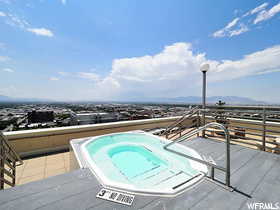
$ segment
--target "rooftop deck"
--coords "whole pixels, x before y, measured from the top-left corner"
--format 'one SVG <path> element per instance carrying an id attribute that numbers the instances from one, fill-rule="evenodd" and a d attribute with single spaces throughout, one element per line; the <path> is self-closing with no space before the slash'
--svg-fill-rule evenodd
<path id="1" fill-rule="evenodd" d="M 62 153 L 42 156 L 23 160 L 23 165 L 16 167 L 16 185 L 19 185 L 34 181 L 40 180 L 52 176 L 65 173 L 69 171 L 69 152 L 64 152 Z"/>
<path id="2" fill-rule="evenodd" d="M 280 156 L 275 154 L 231 144 L 231 185 L 235 190 L 231 192 L 205 179 L 201 183 L 179 195 L 175 197 L 163 197 L 136 195 L 133 203 L 131 207 L 98 199 L 96 195 L 102 187 L 91 172 L 87 169 L 81 169 L 60 175 L 48 178 L 43 180 L 21 185 L 16 187 L 0 191 L 0 209 L 39 209 L 96 209 L 100 210 L 107 209 L 168 209 L 176 210 L 187 209 L 248 209 L 247 204 L 254 202 L 260 202 L 273 203 L 280 202 L 280 198 L 279 194 L 280 190 Z M 185 142 L 183 144 L 195 149 L 202 155 L 206 156 L 210 156 L 216 161 L 217 165 L 225 165 L 225 142 L 210 139 L 196 138 Z M 215 176 L 222 180 L 225 175 L 216 171 Z"/>

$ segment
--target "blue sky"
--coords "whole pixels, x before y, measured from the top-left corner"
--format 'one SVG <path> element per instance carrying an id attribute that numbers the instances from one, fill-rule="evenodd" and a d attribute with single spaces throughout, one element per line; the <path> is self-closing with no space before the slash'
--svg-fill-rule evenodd
<path id="1" fill-rule="evenodd" d="M 218 0 L 214 1 L 198 0 L 189 1 L 183 0 L 140 0 L 111 0 L 97 1 L 85 0 L 81 1 L 73 0 L 0 0 L 0 95 L 23 97 L 44 98 L 58 100 L 124 100 L 161 97 L 192 96 L 201 94 L 201 74 L 198 67 L 203 63 L 210 63 L 211 68 L 208 74 L 208 96 L 227 95 L 243 96 L 275 103 L 280 101 L 279 91 L 280 65 L 280 1 L 242 0 Z"/>

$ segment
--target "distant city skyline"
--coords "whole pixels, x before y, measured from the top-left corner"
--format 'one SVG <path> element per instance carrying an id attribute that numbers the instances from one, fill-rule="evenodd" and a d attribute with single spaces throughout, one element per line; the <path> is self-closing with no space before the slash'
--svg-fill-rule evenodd
<path id="1" fill-rule="evenodd" d="M 198 96 L 176 97 L 170 98 L 164 97 L 166 98 L 146 98 L 126 100 L 88 100 L 55 100 L 49 99 L 33 98 L 11 97 L 0 95 L 0 103 L 26 103 L 28 104 L 33 103 L 37 104 L 38 103 L 62 103 L 60 102 L 67 103 L 76 103 L 80 104 L 87 103 L 91 104 L 100 103 L 111 103 L 115 104 L 122 103 L 135 104 L 141 103 L 145 104 L 149 103 L 162 104 L 201 104 L 202 100 L 202 97 Z M 231 96 L 212 96 L 206 98 L 206 103 L 210 105 L 211 104 L 216 104 L 220 101 L 225 102 L 226 105 L 276 105 L 279 103 L 273 103 L 266 101 L 259 101 L 249 98 L 245 97 Z"/>
<path id="2" fill-rule="evenodd" d="M 274 103 L 280 103 L 280 96 L 276 94 L 279 90 L 280 66 L 280 1 L 244 1 L 240 0 L 232 1 L 207 1 L 203 0 L 189 1 L 180 0 L 168 1 L 157 0 L 151 1 L 137 1 L 129 0 L 111 1 L 38 0 L 28 0 L 24 1 L 14 0 L 0 0 L 0 95 L 14 97 L 52 99 L 57 100 L 80 100 L 84 101 L 97 100 L 141 100 L 141 98 L 168 98 L 186 96 L 201 96 L 201 74 L 198 67 L 207 61 L 211 67 L 207 77 L 207 96 L 239 96 Z"/>

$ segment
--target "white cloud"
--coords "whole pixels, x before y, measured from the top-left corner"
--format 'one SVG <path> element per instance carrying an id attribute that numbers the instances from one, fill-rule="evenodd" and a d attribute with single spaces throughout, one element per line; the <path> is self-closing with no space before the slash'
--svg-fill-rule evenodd
<path id="1" fill-rule="evenodd" d="M 259 12 L 265 9 L 268 5 L 267 1 L 266 3 L 264 3 L 257 7 L 253 9 L 249 12 L 251 15 Z"/>
<path id="2" fill-rule="evenodd" d="M 239 17 L 237 17 L 230 22 L 223 28 L 213 33 L 212 36 L 216 38 L 225 37 L 230 37 L 239 35 L 246 32 L 250 30 L 249 28 L 251 28 L 255 26 L 253 25 L 263 21 L 271 18 L 280 12 L 280 2 L 269 10 L 267 12 L 266 8 L 269 4 L 266 2 L 252 9 Z M 252 20 L 252 16 L 256 16 L 256 17 L 253 22 Z"/>
<path id="3" fill-rule="evenodd" d="M 148 96 L 153 97 L 172 97 L 185 95 L 186 91 L 201 83 L 201 73 L 199 70 L 200 65 L 206 62 L 210 63 L 211 68 L 208 74 L 208 82 L 214 82 L 235 79 L 252 75 L 263 74 L 280 71 L 280 45 L 265 49 L 245 56 L 239 60 L 226 60 L 222 61 L 208 60 L 205 54 L 194 54 L 190 43 L 176 43 L 167 47 L 161 52 L 155 55 L 130 58 L 114 59 L 112 69 L 108 76 L 94 83 L 94 87 L 92 91 L 92 96 L 97 99 L 119 99 L 133 96 L 144 97 Z"/>
<path id="4" fill-rule="evenodd" d="M 239 20 L 239 18 L 236 18 L 229 23 L 228 24 L 228 25 L 224 28 L 229 29 L 236 25 Z"/>
<path id="5" fill-rule="evenodd" d="M 35 28 L 30 25 L 23 17 L 16 16 L 18 15 L 8 13 L 8 14 L 3 13 L 3 15 L 0 11 L 0 16 L 4 16 L 5 20 L 5 23 L 10 26 L 22 29 L 22 30 L 30 32 L 40 36 L 54 37 L 54 33 L 50 30 L 42 27 L 43 28 Z"/>
<path id="6" fill-rule="evenodd" d="M 227 36 L 230 37 L 242 34 L 243 33 L 248 31 L 249 29 L 246 25 L 242 23 L 238 24 L 237 23 L 239 22 L 240 18 L 235 18 L 230 22 L 223 28 L 213 33 L 213 37 L 217 38 L 218 37 L 223 37 Z"/>
<path id="7" fill-rule="evenodd" d="M 67 2 L 66 0 L 61 0 L 61 2 L 64 6 Z"/>
<path id="8" fill-rule="evenodd" d="M 8 68 L 3 68 L 5 69 L 1 70 L 9 73 L 13 73 L 16 72 L 12 69 Z"/>
<path id="9" fill-rule="evenodd" d="M 10 57 L 6 56 L 0 56 L 0 62 L 5 62 L 11 59 Z"/>
<path id="10" fill-rule="evenodd" d="M 78 75 L 78 77 L 94 81 L 98 81 L 100 80 L 100 76 L 98 74 L 90 72 L 79 72 Z"/>
<path id="11" fill-rule="evenodd" d="M 101 78 L 99 74 L 95 73 L 94 74 L 95 69 L 91 69 L 91 70 L 88 71 L 90 72 L 81 72 L 73 73 L 61 71 L 57 73 L 60 74 L 58 75 L 69 78 L 75 78 L 73 79 L 80 78 L 85 79 L 90 81 L 94 81 L 97 82 L 101 80 Z"/>
<path id="12" fill-rule="evenodd" d="M 243 33 L 248 31 L 249 29 L 246 25 L 242 24 L 240 24 L 240 28 L 239 28 L 235 30 L 233 30 L 229 32 L 230 36 L 230 37 L 242 34 Z"/>
<path id="13" fill-rule="evenodd" d="M 24 30 L 31 25 L 22 17 L 18 17 L 17 15 L 13 14 L 9 14 L 11 13 L 7 14 L 6 15 L 6 19 L 5 23 L 13 27 L 17 27 Z"/>
<path id="14" fill-rule="evenodd" d="M 49 80 L 54 81 L 58 81 L 60 79 L 56 77 L 50 77 Z"/>
<path id="15" fill-rule="evenodd" d="M 191 44 L 187 43 L 176 43 L 167 47 L 160 53 L 153 56 L 148 56 L 129 58 L 115 59 L 112 65 L 112 69 L 109 75 L 95 84 L 93 93 L 94 97 L 102 99 L 103 98 L 112 99 L 120 97 L 124 97 L 127 95 L 136 95 L 140 97 L 145 95 L 164 96 L 171 92 L 176 93 L 185 91 L 185 87 L 188 83 L 192 83 L 200 74 L 199 71 L 199 67 L 201 63 L 206 61 L 204 54 L 200 54 L 194 55 L 191 49 Z"/>
<path id="16" fill-rule="evenodd" d="M 236 18 L 234 19 L 230 22 L 223 28 L 213 33 L 213 36 L 216 37 L 222 37 L 226 36 L 227 32 L 231 30 L 229 29 L 236 25 L 239 20 L 239 18 Z"/>
<path id="17" fill-rule="evenodd" d="M 211 77 L 210 77 L 212 81 L 217 81 L 221 80 L 234 79 L 242 77 L 251 75 L 264 74 L 273 72 L 280 71 L 280 63 L 279 59 L 280 53 L 280 45 L 272 47 L 259 51 L 253 53 L 248 55 L 245 55 L 242 59 L 234 61 L 230 60 L 226 60 L 218 63 L 217 67 L 213 69 L 211 73 Z"/>
<path id="18" fill-rule="evenodd" d="M 27 28 L 27 31 L 31 32 L 37 35 L 42 36 L 52 37 L 54 36 L 53 32 L 48 29 L 44 28 Z"/>
<path id="19" fill-rule="evenodd" d="M 0 17 L 5 17 L 7 15 L 5 13 L 0 11 Z"/>
<path id="20" fill-rule="evenodd" d="M 213 33 L 212 36 L 216 38 L 219 37 L 224 37 L 225 35 L 225 30 L 221 29 L 222 30 L 219 30 Z"/>
<path id="21" fill-rule="evenodd" d="M 274 6 L 269 10 L 267 11 L 268 10 L 264 10 L 259 13 L 254 21 L 254 24 L 257 24 L 258 23 L 269 19 L 276 15 L 276 14 L 280 12 L 280 2 Z"/>

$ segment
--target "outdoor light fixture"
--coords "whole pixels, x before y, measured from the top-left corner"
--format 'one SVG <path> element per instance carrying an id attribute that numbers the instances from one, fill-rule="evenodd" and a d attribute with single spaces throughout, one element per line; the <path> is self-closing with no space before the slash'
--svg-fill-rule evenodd
<path id="1" fill-rule="evenodd" d="M 205 63 L 200 66 L 200 69 L 203 74 L 203 83 L 202 88 L 203 86 L 202 91 L 202 109 L 205 110 L 206 108 L 206 72 L 209 70 L 210 66 L 208 63 Z M 203 110 L 202 115 L 202 124 L 205 125 L 205 113 Z M 205 132 L 203 129 L 202 134 L 202 136 L 205 137 Z"/>
<path id="2" fill-rule="evenodd" d="M 201 72 L 207 72 L 209 70 L 210 66 L 208 63 L 204 63 L 206 64 L 202 64 L 200 67 Z"/>

